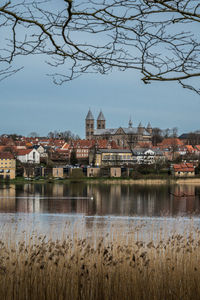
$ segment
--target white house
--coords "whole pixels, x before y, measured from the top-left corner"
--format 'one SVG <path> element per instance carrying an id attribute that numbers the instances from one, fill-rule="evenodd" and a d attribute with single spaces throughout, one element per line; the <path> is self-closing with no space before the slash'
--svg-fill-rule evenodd
<path id="1" fill-rule="evenodd" d="M 40 157 L 47 158 L 45 157 L 49 157 L 48 156 L 47 152 L 46 152 L 44 147 L 41 145 L 36 145 L 35 144 L 34 149 L 38 150 L 37 151 L 40 155 Z"/>
<path id="2" fill-rule="evenodd" d="M 163 151 L 157 150 L 148 149 L 144 148 L 139 148 L 141 149 L 136 149 L 132 151 L 133 155 L 133 162 L 136 164 L 154 164 L 159 161 L 160 162 L 164 162 L 165 158 L 162 152 Z"/>
<path id="3" fill-rule="evenodd" d="M 17 159 L 23 163 L 30 163 L 39 164 L 40 162 L 40 153 L 35 149 L 20 149 L 22 150 L 18 150 L 17 155 Z"/>

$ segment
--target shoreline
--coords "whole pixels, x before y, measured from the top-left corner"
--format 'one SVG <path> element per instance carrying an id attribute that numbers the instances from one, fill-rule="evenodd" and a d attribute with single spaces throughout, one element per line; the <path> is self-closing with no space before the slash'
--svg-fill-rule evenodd
<path id="1" fill-rule="evenodd" d="M 178 185 L 176 184 L 180 185 L 189 184 L 200 185 L 200 178 L 181 178 L 179 179 L 116 179 L 118 180 L 112 179 L 106 179 L 101 183 L 112 184 L 122 184 L 141 185 Z M 89 183 L 99 183 L 102 181 L 98 180 L 93 180 L 95 181 L 86 181 Z"/>
<path id="2" fill-rule="evenodd" d="M 75 178 L 59 179 L 61 180 L 55 179 L 51 179 L 27 180 L 22 178 L 18 178 L 11 180 L 7 181 L 3 181 L 0 183 L 5 184 L 26 184 L 24 183 L 37 184 L 35 183 L 41 184 L 45 183 L 53 184 L 55 183 L 64 184 L 72 182 L 82 183 L 99 184 L 117 184 L 144 185 L 180 185 L 189 184 L 200 185 L 200 179 L 199 177 L 197 178 L 142 178 L 138 179 L 120 178 Z"/>

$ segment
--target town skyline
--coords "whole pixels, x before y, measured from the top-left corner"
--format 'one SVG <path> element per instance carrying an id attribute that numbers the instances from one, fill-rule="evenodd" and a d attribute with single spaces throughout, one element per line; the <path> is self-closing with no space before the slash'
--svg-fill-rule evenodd
<path id="1" fill-rule="evenodd" d="M 22 64 L 25 66 L 24 70 L 0 82 L 1 96 L 1 108 L 0 113 L 1 123 L 0 132 L 6 134 L 12 133 L 21 134 L 26 136 L 33 131 L 37 132 L 42 136 L 51 131 L 56 130 L 60 131 L 69 130 L 83 138 L 85 137 L 84 125 L 85 117 L 90 107 L 93 113 L 96 117 L 102 108 L 109 128 L 127 127 L 130 116 L 132 117 L 133 126 L 137 126 L 141 121 L 145 126 L 149 121 L 153 127 L 158 127 L 162 129 L 177 127 L 180 134 L 186 132 L 194 131 L 200 129 L 198 119 L 200 108 L 200 104 L 199 95 L 184 88 L 175 83 L 157 83 L 145 85 L 140 79 L 137 73 L 133 71 L 119 72 L 116 71 L 111 74 L 106 76 L 102 76 L 94 74 L 89 74 L 59 86 L 52 83 L 51 78 L 45 75 L 49 73 L 48 66 L 42 63 L 39 56 L 29 59 L 18 59 L 19 65 Z"/>
<path id="2" fill-rule="evenodd" d="M 40 137 L 46 137 L 51 133 L 57 134 L 69 131 L 70 132 L 75 136 L 78 138 L 82 139 L 86 139 L 85 126 L 83 130 L 82 128 L 83 135 L 82 136 L 77 133 L 72 129 L 74 128 L 64 128 L 63 130 L 56 128 L 53 129 L 43 134 L 40 132 L 30 128 L 31 131 L 27 133 L 17 132 L 16 131 L 10 132 L 6 131 L 6 132 L 1 131 L 0 135 L 15 135 L 31 137 L 35 136 Z M 118 125 L 115 127 L 120 128 L 128 128 L 130 125 L 130 120 L 131 122 L 131 126 L 136 128 L 140 125 L 144 126 L 142 127 L 146 127 L 153 122 L 149 121 L 144 122 L 140 120 L 139 123 L 134 123 L 134 121 L 132 115 L 130 114 L 126 121 L 126 122 L 127 123 L 123 122 L 123 125 Z M 168 130 L 169 131 L 169 135 L 172 135 L 173 130 L 176 129 L 177 133 L 177 137 L 178 136 L 185 133 L 195 132 L 199 131 L 199 128 L 190 131 L 186 129 L 185 131 L 180 131 L 178 127 L 175 126 L 170 128 L 171 127 L 162 128 L 158 126 L 152 126 L 152 128 L 158 128 L 162 131 Z M 93 111 L 90 106 L 86 111 L 86 113 L 83 121 L 84 127 L 86 118 L 89 111 L 91 111 L 94 118 L 94 128 L 98 129 L 97 128 L 97 121 L 98 117 L 101 112 L 105 114 L 103 109 L 101 108 L 100 107 L 98 111 L 98 108 L 94 109 L 95 113 L 93 113 Z M 106 121 L 106 128 L 108 128 L 110 123 L 108 119 L 105 117 Z"/>

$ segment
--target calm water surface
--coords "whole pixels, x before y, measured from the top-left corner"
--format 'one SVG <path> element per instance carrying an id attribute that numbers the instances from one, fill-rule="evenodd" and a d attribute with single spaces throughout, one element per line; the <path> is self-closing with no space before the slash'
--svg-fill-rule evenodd
<path id="1" fill-rule="evenodd" d="M 36 227 L 43 233 L 49 232 L 52 225 L 58 230 L 67 224 L 73 227 L 78 225 L 78 228 L 95 231 L 104 229 L 109 230 L 113 223 L 128 230 L 132 225 L 141 222 L 148 225 L 153 223 L 159 226 L 165 222 L 171 229 L 175 226 L 183 229 L 192 216 L 198 225 L 200 222 L 200 186 L 190 185 L 158 185 L 154 186 L 144 185 L 110 184 L 78 183 L 73 183 L 64 184 L 60 183 L 42 184 L 41 183 L 35 184 L 30 183 L 19 185 L 0 185 L 0 225 L 9 224 L 13 226 L 17 224 L 19 229 L 25 228 L 31 224 L 32 228 Z"/>

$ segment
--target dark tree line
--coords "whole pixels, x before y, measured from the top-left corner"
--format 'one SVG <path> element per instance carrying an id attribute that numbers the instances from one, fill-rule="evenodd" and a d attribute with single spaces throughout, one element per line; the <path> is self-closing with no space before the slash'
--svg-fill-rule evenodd
<path id="1" fill-rule="evenodd" d="M 177 127 L 175 127 L 171 129 L 168 128 L 163 130 L 157 127 L 155 128 L 153 128 L 152 133 L 152 142 L 155 147 L 157 144 L 162 142 L 164 138 L 177 138 L 178 134 L 178 130 Z"/>
<path id="2" fill-rule="evenodd" d="M 69 130 L 63 132 L 57 131 L 49 132 L 48 134 L 48 138 L 60 139 L 64 139 L 67 142 L 71 140 L 77 140 L 81 138 L 78 135 L 74 134 Z"/>

